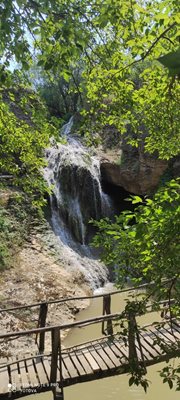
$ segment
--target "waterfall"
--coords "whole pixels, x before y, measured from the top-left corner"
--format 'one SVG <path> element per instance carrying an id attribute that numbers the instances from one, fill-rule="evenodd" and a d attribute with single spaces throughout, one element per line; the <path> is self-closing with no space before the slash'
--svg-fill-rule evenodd
<path id="1" fill-rule="evenodd" d="M 95 258 L 88 244 L 88 240 L 91 238 L 92 228 L 88 223 L 91 218 L 96 219 L 106 216 L 109 216 L 112 211 L 111 201 L 108 195 L 104 194 L 101 187 L 100 174 L 100 163 L 97 157 L 90 154 L 90 150 L 84 147 L 77 138 L 70 134 L 73 123 L 72 117 L 69 122 L 63 127 L 61 131 L 67 140 L 67 144 L 59 144 L 46 150 L 46 155 L 48 164 L 44 171 L 45 178 L 49 185 L 53 188 L 51 198 L 52 224 L 55 234 L 59 241 L 59 245 L 63 247 L 63 250 L 68 259 L 68 263 L 77 264 L 79 269 L 82 270 L 86 278 L 93 288 L 102 285 L 102 282 L 107 282 L 107 269 L 100 263 Z"/>
<path id="2" fill-rule="evenodd" d="M 65 124 L 63 126 L 61 129 L 61 132 L 60 132 L 62 136 L 64 135 L 66 136 L 70 134 L 73 126 L 74 121 L 74 117 L 72 116 L 69 121 Z"/>

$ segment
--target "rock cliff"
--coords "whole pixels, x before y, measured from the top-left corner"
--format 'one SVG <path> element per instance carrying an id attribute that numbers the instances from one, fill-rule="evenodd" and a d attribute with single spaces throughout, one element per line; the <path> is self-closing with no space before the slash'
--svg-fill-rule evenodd
<path id="1" fill-rule="evenodd" d="M 180 171 L 180 164 L 177 159 L 169 161 L 158 159 L 157 156 L 145 152 L 142 145 L 136 148 L 123 142 L 120 145 L 108 150 L 100 152 L 101 164 L 101 173 L 103 181 L 122 187 L 127 191 L 135 194 L 144 195 L 152 193 L 157 187 L 161 179 L 165 173 L 169 173 L 172 178 L 178 176 Z"/>

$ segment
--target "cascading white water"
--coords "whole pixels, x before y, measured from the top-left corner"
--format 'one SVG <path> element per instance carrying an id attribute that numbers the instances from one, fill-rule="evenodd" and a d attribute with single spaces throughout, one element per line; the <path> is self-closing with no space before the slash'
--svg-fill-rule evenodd
<path id="1" fill-rule="evenodd" d="M 93 288 L 100 286 L 102 283 L 107 281 L 107 269 L 93 257 L 90 247 L 86 244 L 89 233 L 88 222 L 91 218 L 95 219 L 105 216 L 109 216 L 112 211 L 110 197 L 103 193 L 100 180 L 100 164 L 98 158 L 90 155 L 89 150 L 84 147 L 77 138 L 70 135 L 70 133 L 73 123 L 72 117 L 69 122 L 63 127 L 61 133 L 67 138 L 67 144 L 59 144 L 52 147 L 46 151 L 46 156 L 48 161 L 48 165 L 45 169 L 44 174 L 45 178 L 49 185 L 53 187 L 53 192 L 51 196 L 52 226 L 63 252 L 65 259 L 67 259 L 67 264 L 73 268 L 77 268 L 82 271 L 86 278 Z"/>
<path id="2" fill-rule="evenodd" d="M 74 117 L 72 116 L 69 121 L 65 124 L 63 126 L 61 129 L 61 133 L 62 137 L 64 135 L 66 136 L 70 134 L 71 132 L 71 130 L 73 126 L 74 121 Z"/>

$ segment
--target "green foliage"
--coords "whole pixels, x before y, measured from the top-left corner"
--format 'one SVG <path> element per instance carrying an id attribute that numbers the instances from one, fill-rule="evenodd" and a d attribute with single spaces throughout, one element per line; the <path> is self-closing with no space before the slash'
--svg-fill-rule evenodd
<path id="1" fill-rule="evenodd" d="M 175 302 L 169 308 L 170 316 L 180 318 L 180 270 L 179 266 L 180 250 L 179 236 L 180 226 L 179 222 L 180 218 L 179 185 L 178 181 L 172 180 L 159 189 L 153 198 L 147 198 L 143 201 L 139 196 L 131 196 L 130 201 L 137 206 L 133 212 L 129 211 L 124 211 L 112 222 L 107 219 L 94 222 L 99 230 L 94 239 L 94 245 L 102 250 L 102 258 L 110 267 L 114 269 L 116 276 L 116 282 L 119 287 L 123 287 L 128 277 L 135 286 L 145 282 L 154 282 L 150 295 L 153 295 L 154 303 L 154 310 L 158 310 L 157 300 L 174 298 Z M 162 382 L 167 382 L 170 388 L 175 387 L 179 391 L 179 367 L 169 367 L 162 370 L 161 375 L 164 378 Z M 145 371 L 141 370 L 137 365 L 132 365 L 131 376 L 128 384 L 142 385 L 146 392 L 149 383 L 144 377 Z M 169 283 L 165 285 L 162 284 L 167 278 Z"/>
<path id="2" fill-rule="evenodd" d="M 15 61 L 24 72 L 31 67 L 34 53 L 37 58 L 37 64 L 45 71 L 58 78 L 57 82 L 63 82 L 63 89 L 70 85 L 70 89 L 76 87 L 75 94 L 81 97 L 82 91 L 86 97 L 84 109 L 82 113 L 84 121 L 83 131 L 89 143 L 91 138 L 102 126 L 109 125 L 115 126 L 121 134 L 126 134 L 127 141 L 136 147 L 141 146 L 148 152 L 157 154 L 161 158 L 170 159 L 179 153 L 179 108 L 178 104 L 179 94 L 179 58 L 179 35 L 178 29 L 179 17 L 179 6 L 176 0 L 153 0 L 149 1 L 137 0 L 55 0 L 2 0 L 0 6 L 0 55 L 1 59 L 0 78 L 2 85 L 12 87 L 12 75 L 7 68 Z M 173 284 L 169 286 L 169 296 L 172 292 L 176 297 L 175 313 L 179 315 L 179 269 L 178 264 L 179 248 L 178 239 L 179 195 L 177 183 L 172 180 L 169 184 L 159 190 L 153 199 L 146 199 L 144 203 L 137 196 L 132 199 L 133 203 L 138 205 L 134 213 L 126 212 L 117 217 L 113 224 L 106 220 L 97 223 L 100 233 L 95 239 L 95 245 L 104 248 L 104 258 L 109 265 L 116 265 L 117 279 L 120 286 L 129 277 L 138 283 L 143 280 L 155 280 L 158 297 L 163 296 L 160 285 L 162 279 L 174 276 Z M 44 163 L 43 149 L 48 146 L 49 137 L 55 134 L 55 129 L 43 116 L 44 111 L 35 104 L 30 109 L 26 93 L 20 104 L 31 117 L 31 123 L 19 119 L 3 100 L 0 106 L 0 172 L 13 174 L 13 183 L 24 189 L 32 199 L 32 204 L 43 204 L 43 195 L 45 187 L 41 174 Z M 80 80 L 72 86 L 73 72 L 80 68 Z M 140 376 L 133 375 L 130 384 L 139 382 Z M 6 235 L 6 222 L 2 220 L 2 230 Z M 168 376 L 167 380 L 171 388 L 173 379 Z M 142 380 L 142 384 L 146 390 L 146 381 Z M 2 252 L 6 258 L 6 250 L 2 248 Z M 16 70 L 16 80 L 20 78 Z M 11 92 L 10 99 L 14 102 Z"/>
<path id="3" fill-rule="evenodd" d="M 111 266 L 116 265 L 117 281 L 119 285 L 126 281 L 127 276 L 138 284 L 144 281 L 149 282 L 153 280 L 156 282 L 157 293 L 160 289 L 161 283 L 164 278 L 172 278 L 172 273 L 175 278 L 174 286 L 176 286 L 180 275 L 179 266 L 180 249 L 179 242 L 179 215 L 180 211 L 179 202 L 179 185 L 177 181 L 172 180 L 165 186 L 160 188 L 151 200 L 148 198 L 143 202 L 139 196 L 131 196 L 130 201 L 134 204 L 139 204 L 134 212 L 130 211 L 124 211 L 116 219 L 113 223 L 106 219 L 99 222 L 94 222 L 99 229 L 99 234 L 97 234 L 94 240 L 95 246 L 103 248 L 103 259 Z M 180 303 L 177 295 L 178 304 Z"/>
<path id="4" fill-rule="evenodd" d="M 31 82 L 36 91 L 40 94 L 40 96 L 45 102 L 51 115 L 53 115 L 64 120 L 66 121 L 82 107 L 83 101 L 83 93 L 81 92 L 80 83 L 82 83 L 82 78 L 81 73 L 83 69 L 82 62 L 80 61 L 78 67 L 72 67 L 69 71 L 69 75 L 67 76 L 63 75 L 62 70 L 59 70 L 55 73 L 45 71 L 42 66 L 37 66 L 37 57 L 28 72 L 26 72 L 29 82 Z"/>
<path id="5" fill-rule="evenodd" d="M 109 72 L 99 67 L 98 71 L 94 71 L 89 79 L 88 92 L 89 100 L 91 103 L 91 109 L 89 114 L 95 115 L 96 120 L 103 124 L 107 124 L 116 126 L 121 134 L 129 132 L 127 139 L 129 143 L 138 147 L 143 141 L 145 144 L 145 149 L 151 153 L 158 152 L 160 158 L 169 159 L 178 153 L 179 129 L 178 121 L 179 119 L 179 109 L 178 105 L 179 91 L 179 86 L 178 79 L 174 78 L 170 79 L 168 73 L 161 66 L 153 62 L 149 67 L 140 72 L 138 80 L 140 85 L 137 87 L 137 79 L 131 80 L 135 72 L 135 67 L 133 66 L 119 76 L 114 69 Z M 102 105 L 102 98 L 104 100 Z"/>
<path id="6" fill-rule="evenodd" d="M 176 391 L 180 391 L 180 365 L 174 368 L 174 366 L 170 365 L 169 365 L 165 367 L 160 371 L 160 375 L 163 379 L 163 383 L 167 383 L 168 384 L 170 389 L 172 389 L 175 383 Z"/>
<path id="7" fill-rule="evenodd" d="M 145 149 L 152 153 L 157 151 L 161 158 L 168 159 L 177 154 L 178 144 L 178 80 L 176 74 L 170 79 L 168 68 L 162 66 L 157 60 L 169 67 L 168 57 L 171 57 L 171 68 L 176 69 L 178 62 L 179 50 L 179 36 L 178 27 L 179 19 L 177 2 L 173 0 L 154 0 L 145 2 L 141 0 L 107 0 L 103 1 L 99 0 L 61 0 L 21 1 L 3 0 L 0 7 L 1 23 L 0 27 L 1 39 L 0 53 L 3 61 L 1 72 L 2 81 L 9 81 L 7 67 L 14 58 L 26 70 L 31 67 L 34 50 L 38 60 L 38 64 L 44 71 L 51 71 L 51 79 L 53 74 L 68 83 L 74 78 L 73 71 L 79 70 L 80 65 L 81 87 L 75 84 L 78 97 L 82 91 L 87 92 L 85 132 L 88 131 L 90 121 L 95 132 L 101 126 L 108 124 L 116 126 L 121 134 L 126 133 L 130 125 L 131 129 L 128 140 L 132 144 L 138 146 L 145 139 Z M 138 78 L 135 71 L 141 66 Z"/>
<path id="8" fill-rule="evenodd" d="M 149 386 L 149 383 L 147 379 L 145 378 L 144 377 L 145 373 L 144 368 L 140 367 L 135 369 L 133 366 L 131 373 L 131 377 L 129 379 L 129 386 L 132 386 L 134 384 L 137 386 L 141 385 L 146 393 Z"/>
<path id="9" fill-rule="evenodd" d="M 34 205 L 42 206 L 44 202 L 43 197 L 47 188 L 42 176 L 42 169 L 45 165 L 44 154 L 44 150 L 49 144 L 49 138 L 54 135 L 57 135 L 57 131 L 53 124 L 47 120 L 46 110 L 42 103 L 40 103 L 39 98 L 31 91 L 20 89 L 22 93 L 19 97 L 17 92 L 11 89 L 6 92 L 6 103 L 4 100 L 4 89 L 1 96 L 0 111 L 0 173 L 12 175 L 13 180 L 12 183 L 25 191 L 31 198 Z"/>
<path id="10" fill-rule="evenodd" d="M 90 108 L 87 112 L 87 116 L 94 121 L 95 126 L 107 124 L 116 126 L 121 134 L 128 132 L 128 142 L 138 147 L 145 143 L 145 149 L 151 153 L 157 152 L 161 158 L 169 159 L 178 153 L 179 129 L 178 123 L 179 117 L 179 83 L 177 75 L 170 79 L 168 69 L 163 68 L 156 60 L 161 56 L 172 50 L 178 54 L 179 45 L 177 24 L 176 7 L 173 2 L 167 3 L 166 1 L 158 2 L 154 1 L 145 3 L 139 2 L 127 2 L 115 2 L 112 7 L 114 13 L 109 22 L 113 21 L 112 27 L 116 32 L 116 37 L 111 35 L 109 41 L 112 50 L 108 57 L 104 45 L 104 59 L 99 61 L 91 70 L 90 74 L 86 74 L 87 80 L 87 95 L 89 100 Z M 121 12 L 116 7 L 118 3 L 122 5 Z M 149 14 L 153 19 L 155 24 L 150 23 Z M 126 12 L 126 23 L 122 20 Z M 116 21 L 114 16 L 118 17 Z"/>
<path id="11" fill-rule="evenodd" d="M 79 96 L 78 89 L 74 86 L 74 82 L 71 80 L 67 82 L 62 78 L 57 77 L 52 81 L 47 79 L 41 80 L 41 82 L 37 88 L 40 95 L 45 101 L 49 110 L 51 114 L 61 118 L 66 121 L 73 115 L 78 111 L 78 107 L 80 99 L 79 100 L 80 94 Z M 77 88 L 79 84 L 77 80 L 76 81 Z"/>

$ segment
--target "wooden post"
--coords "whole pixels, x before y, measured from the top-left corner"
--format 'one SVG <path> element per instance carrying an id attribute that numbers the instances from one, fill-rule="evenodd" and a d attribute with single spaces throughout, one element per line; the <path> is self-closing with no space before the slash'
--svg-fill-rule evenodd
<path id="1" fill-rule="evenodd" d="M 63 383 L 62 365 L 62 360 L 61 345 L 61 329 L 59 332 L 59 363 L 60 379 L 60 384 L 61 392 L 59 394 L 60 398 L 59 396 L 59 400 L 64 400 L 64 396 Z"/>
<path id="2" fill-rule="evenodd" d="M 137 364 L 138 360 L 136 348 L 135 341 L 136 334 L 136 330 L 137 326 L 135 316 L 133 311 L 132 310 L 128 310 L 128 335 L 129 353 L 129 363 L 132 364 Z"/>
<path id="3" fill-rule="evenodd" d="M 103 297 L 103 315 L 107 314 L 111 314 L 111 298 L 110 294 L 108 294 Z M 107 323 L 107 334 L 104 328 L 105 324 L 104 320 L 102 323 L 102 333 L 106 335 L 106 334 L 111 335 L 113 334 L 113 331 L 112 320 L 108 320 Z"/>
<path id="4" fill-rule="evenodd" d="M 60 344 L 60 339 L 59 328 L 53 328 L 51 332 L 52 353 L 51 360 L 51 366 L 50 379 L 50 383 L 55 384 L 57 379 L 57 371 L 58 355 Z"/>
<path id="5" fill-rule="evenodd" d="M 48 305 L 46 303 L 42 303 L 40 306 L 39 321 L 39 327 L 45 327 L 46 323 L 47 312 L 48 310 Z M 39 352 L 41 355 L 44 351 L 45 345 L 45 332 L 41 332 L 39 338 Z"/>
<path id="6" fill-rule="evenodd" d="M 105 298 L 103 295 L 103 307 L 102 314 L 105 315 Z M 104 321 L 102 321 L 102 334 L 106 335 L 104 334 L 106 334 L 104 326 L 105 326 Z"/>
<path id="7" fill-rule="evenodd" d="M 57 381 L 58 360 L 58 354 L 60 351 L 60 332 L 59 328 L 53 328 L 51 332 L 52 350 L 51 362 L 50 381 L 51 386 L 52 384 L 52 388 L 54 399 L 55 400 L 63 400 L 63 392 L 60 392 L 59 387 Z"/>

